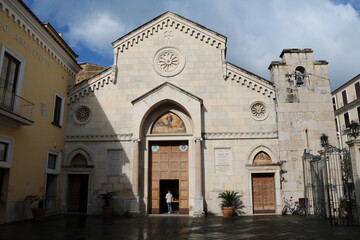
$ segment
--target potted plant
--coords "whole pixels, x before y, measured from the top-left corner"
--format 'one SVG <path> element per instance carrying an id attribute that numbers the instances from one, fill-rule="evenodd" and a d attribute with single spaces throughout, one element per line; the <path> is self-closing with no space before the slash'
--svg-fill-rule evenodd
<path id="1" fill-rule="evenodd" d="M 116 192 L 114 191 L 109 191 L 111 192 L 106 192 L 98 195 L 98 197 L 103 199 L 104 201 L 103 212 L 103 216 L 109 217 L 107 216 L 112 216 L 113 212 L 113 206 L 110 206 L 110 201 L 116 196 Z"/>
<path id="2" fill-rule="evenodd" d="M 240 196 L 238 192 L 232 191 L 227 190 L 220 193 L 219 192 L 218 198 L 222 199 L 221 200 L 220 206 L 224 217 L 228 218 L 233 216 L 235 207 L 240 199 L 241 196 Z"/>
<path id="3" fill-rule="evenodd" d="M 32 212 L 34 220 L 41 220 L 45 217 L 47 210 L 45 207 L 45 196 L 33 195 L 28 195 L 24 200 L 26 203 L 27 201 L 30 206 L 34 203 L 37 202 L 37 207 L 32 208 Z"/>
<path id="4" fill-rule="evenodd" d="M 340 198 L 339 209 L 339 217 L 342 217 L 343 218 L 347 216 L 347 210 L 346 212 L 347 207 L 347 203 L 346 199 L 342 198 L 341 200 Z"/>

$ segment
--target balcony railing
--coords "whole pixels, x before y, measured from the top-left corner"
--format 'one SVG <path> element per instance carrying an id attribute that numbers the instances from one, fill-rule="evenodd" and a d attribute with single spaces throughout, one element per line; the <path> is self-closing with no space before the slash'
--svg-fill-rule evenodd
<path id="1" fill-rule="evenodd" d="M 34 104 L 19 96 L 14 93 L 9 91 L 6 89 L 2 87 L 0 87 L 0 109 L 4 110 L 8 112 L 16 115 L 27 120 L 28 120 L 32 121 L 33 115 Z"/>

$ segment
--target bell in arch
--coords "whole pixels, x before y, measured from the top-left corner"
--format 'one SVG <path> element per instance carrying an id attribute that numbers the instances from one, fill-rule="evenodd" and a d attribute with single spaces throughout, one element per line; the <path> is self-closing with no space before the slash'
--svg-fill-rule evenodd
<path id="1" fill-rule="evenodd" d="M 300 71 L 296 70 L 295 73 L 295 83 L 296 85 L 300 85 L 304 84 L 304 76 Z"/>

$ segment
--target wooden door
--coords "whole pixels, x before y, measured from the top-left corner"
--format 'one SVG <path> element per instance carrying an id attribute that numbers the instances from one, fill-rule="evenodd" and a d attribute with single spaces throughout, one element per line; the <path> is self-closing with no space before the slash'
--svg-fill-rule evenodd
<path id="1" fill-rule="evenodd" d="M 255 214 L 258 213 L 275 213 L 276 202 L 275 197 L 275 190 L 274 175 L 273 173 L 267 174 L 269 173 L 265 173 L 263 174 L 253 174 L 252 176 L 253 204 L 253 210 Z"/>
<path id="2" fill-rule="evenodd" d="M 73 212 L 86 212 L 87 208 L 87 202 L 88 180 L 88 175 L 69 175 L 68 196 L 68 211 Z"/>
<path id="3" fill-rule="evenodd" d="M 149 193 L 151 194 L 149 204 L 151 205 L 149 212 L 155 214 L 160 213 L 160 197 L 165 197 L 160 195 L 160 180 L 179 180 L 179 213 L 184 214 L 188 214 L 189 210 L 188 203 L 188 154 L 187 150 L 181 150 L 180 147 L 183 143 L 179 142 L 170 142 L 166 143 L 149 143 L 153 146 L 158 146 L 155 152 L 151 146 L 150 167 L 150 184 L 151 184 Z"/>

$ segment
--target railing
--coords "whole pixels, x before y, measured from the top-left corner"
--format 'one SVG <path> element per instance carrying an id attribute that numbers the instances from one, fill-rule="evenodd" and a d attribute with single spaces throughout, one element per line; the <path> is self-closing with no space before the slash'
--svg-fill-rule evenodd
<path id="1" fill-rule="evenodd" d="M 32 120 L 33 114 L 34 104 L 21 97 L 10 91 L 2 87 L 0 87 L 0 109 L 6 110 L 6 111 L 17 115 L 28 120 Z"/>

